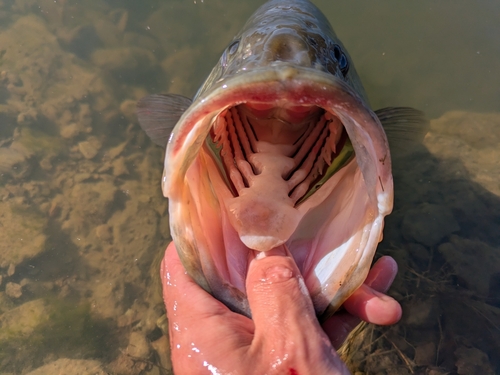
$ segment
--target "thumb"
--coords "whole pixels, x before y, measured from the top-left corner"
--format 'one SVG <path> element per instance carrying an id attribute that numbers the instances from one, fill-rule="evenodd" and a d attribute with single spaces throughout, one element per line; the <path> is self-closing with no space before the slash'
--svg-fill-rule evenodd
<path id="1" fill-rule="evenodd" d="M 349 372 L 336 353 L 329 340 L 317 320 L 312 302 L 302 276 L 293 259 L 284 245 L 268 251 L 259 253 L 257 257 L 250 261 L 246 282 L 246 289 L 255 329 L 252 344 L 254 352 L 260 350 L 262 356 L 271 355 L 270 362 L 274 373 L 348 374 Z"/>
<path id="2" fill-rule="evenodd" d="M 316 318 L 314 308 L 301 273 L 284 245 L 268 251 L 258 253 L 257 257 L 250 262 L 246 281 L 247 295 L 257 336 L 260 331 L 268 335 L 271 330 L 279 335 L 282 329 L 281 335 L 288 336 L 296 334 L 293 330 L 297 329 L 303 332 L 310 332 L 311 328 L 321 329 Z M 279 336 L 273 338 L 279 341 Z"/>

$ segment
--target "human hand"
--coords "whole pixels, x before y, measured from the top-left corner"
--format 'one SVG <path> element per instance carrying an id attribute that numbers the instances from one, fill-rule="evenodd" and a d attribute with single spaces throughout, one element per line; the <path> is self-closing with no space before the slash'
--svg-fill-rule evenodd
<path id="1" fill-rule="evenodd" d="M 361 319 L 374 324 L 393 324 L 401 318 L 401 306 L 393 299 L 383 294 L 390 286 L 397 272 L 397 265 L 391 257 L 383 257 L 372 268 L 365 282 L 344 304 L 345 311 L 337 313 L 321 326 L 316 317 L 312 303 L 301 275 L 293 259 L 276 249 L 266 253 L 263 258 L 254 260 L 249 265 L 246 283 L 247 295 L 252 313 L 252 319 L 233 312 L 201 288 L 188 276 L 179 259 L 172 242 L 167 249 L 161 267 L 164 300 L 168 315 L 173 367 L 176 374 L 285 374 L 290 375 L 323 374 L 349 374 L 348 370 L 338 356 L 334 348 L 339 346 Z"/>

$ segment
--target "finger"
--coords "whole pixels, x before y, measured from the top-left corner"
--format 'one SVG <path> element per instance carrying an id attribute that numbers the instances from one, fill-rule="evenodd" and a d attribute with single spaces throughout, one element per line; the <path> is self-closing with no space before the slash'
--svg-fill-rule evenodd
<path id="1" fill-rule="evenodd" d="M 305 325 L 312 325 L 316 320 L 313 306 L 303 279 L 292 257 L 288 256 L 284 245 L 269 251 L 259 253 L 256 259 L 251 260 L 247 274 L 246 285 L 247 295 L 251 309 L 252 317 L 256 327 L 256 334 L 259 329 L 265 332 L 269 329 L 276 330 L 278 326 L 285 327 L 284 321 L 300 321 Z"/>
<path id="2" fill-rule="evenodd" d="M 392 257 L 385 256 L 379 259 L 375 264 L 369 274 L 364 284 L 357 290 L 345 301 L 344 306 L 347 311 L 353 315 L 358 317 L 367 322 L 379 325 L 388 325 L 396 323 L 401 318 L 402 312 L 400 304 L 391 297 L 383 294 L 388 290 L 394 279 L 397 273 L 397 264 Z"/>
<path id="3" fill-rule="evenodd" d="M 388 256 L 382 256 L 373 266 L 368 275 L 364 283 L 364 284 L 369 286 L 376 291 L 384 293 L 388 291 L 394 280 L 396 276 L 398 271 L 398 267 L 396 261 L 392 257 Z"/>
<path id="4" fill-rule="evenodd" d="M 214 361 L 220 359 L 223 364 L 222 355 L 227 361 L 227 353 L 231 353 L 239 348 L 250 345 L 253 334 L 253 324 L 251 320 L 241 315 L 234 313 L 195 283 L 193 279 L 187 274 L 172 242 L 167 248 L 161 266 L 161 277 L 163 285 L 163 297 L 168 316 L 169 332 L 171 348 L 171 357 L 175 372 L 180 374 L 205 373 L 206 369 L 205 355 L 211 355 Z"/>
<path id="5" fill-rule="evenodd" d="M 383 325 L 393 324 L 399 321 L 402 312 L 399 304 L 392 298 L 380 293 L 386 292 L 392 283 L 397 273 L 397 265 L 393 258 L 385 256 L 377 261 L 370 271 L 364 284 L 347 299 L 344 305 L 347 311 L 343 311 L 336 314 L 324 322 L 322 326 L 335 348 L 339 348 L 353 329 L 363 320 L 371 323 Z"/>
<path id="6" fill-rule="evenodd" d="M 329 338 L 332 344 L 335 349 L 339 349 L 344 342 L 347 338 L 351 331 L 356 328 L 361 321 L 361 319 L 349 313 L 344 310 L 336 313 L 322 324 L 323 329 Z"/>
<path id="7" fill-rule="evenodd" d="M 323 369 L 321 373 L 328 373 L 333 369 L 337 369 L 338 373 L 349 373 L 344 366 L 318 322 L 310 296 L 302 276 L 293 259 L 283 245 L 265 253 L 259 253 L 258 257 L 250 261 L 246 282 L 247 295 L 255 327 L 255 335 L 252 344 L 254 350 L 259 350 L 266 355 L 270 353 L 276 358 L 287 358 L 287 365 L 297 371 L 293 373 L 309 373 L 307 368 L 303 368 L 304 363 L 316 363 Z M 306 355 L 307 361 L 303 360 Z"/>
<path id="8" fill-rule="evenodd" d="M 163 297 L 169 320 L 174 318 L 183 322 L 192 319 L 198 320 L 198 318 L 208 315 L 212 315 L 220 312 L 224 307 L 221 303 L 216 300 L 195 283 L 185 270 L 181 262 L 174 245 L 172 241 L 167 248 L 162 262 L 160 271 L 163 287 Z"/>

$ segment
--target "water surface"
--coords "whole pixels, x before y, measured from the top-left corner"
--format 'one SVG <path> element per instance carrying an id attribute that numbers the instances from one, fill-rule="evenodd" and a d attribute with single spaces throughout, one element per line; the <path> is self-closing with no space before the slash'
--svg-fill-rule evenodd
<path id="1" fill-rule="evenodd" d="M 29 374 L 170 374 L 169 344 L 161 329 L 165 324 L 157 277 L 158 259 L 169 241 L 167 202 L 160 193 L 163 151 L 149 142 L 139 128 L 134 113 L 134 103 L 148 93 L 170 92 L 193 96 L 228 42 L 262 1 L 196 0 L 103 1 L 3 0 L 0 9 L 0 373 Z M 352 368 L 362 373 L 399 374 L 412 373 L 491 374 L 500 372 L 500 143 L 500 3 L 489 1 L 324 1 L 315 2 L 324 12 L 351 55 L 374 109 L 389 106 L 411 106 L 425 111 L 432 122 L 424 143 L 404 153 L 396 151 L 394 163 L 396 202 L 394 213 L 386 221 L 385 237 L 378 253 L 393 255 L 401 267 L 391 293 L 403 304 L 404 316 L 400 324 L 386 329 L 369 327 L 353 341 L 349 358 Z"/>

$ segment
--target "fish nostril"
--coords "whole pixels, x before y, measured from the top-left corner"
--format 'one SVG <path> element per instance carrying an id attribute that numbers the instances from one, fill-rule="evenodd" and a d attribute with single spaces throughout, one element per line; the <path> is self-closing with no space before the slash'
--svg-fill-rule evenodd
<path id="1" fill-rule="evenodd" d="M 279 61 L 290 62 L 303 66 L 310 66 L 311 62 L 308 45 L 300 38 L 292 36 L 288 34 L 279 34 L 274 36 L 268 41 L 267 52 L 267 60 L 271 62 Z"/>

